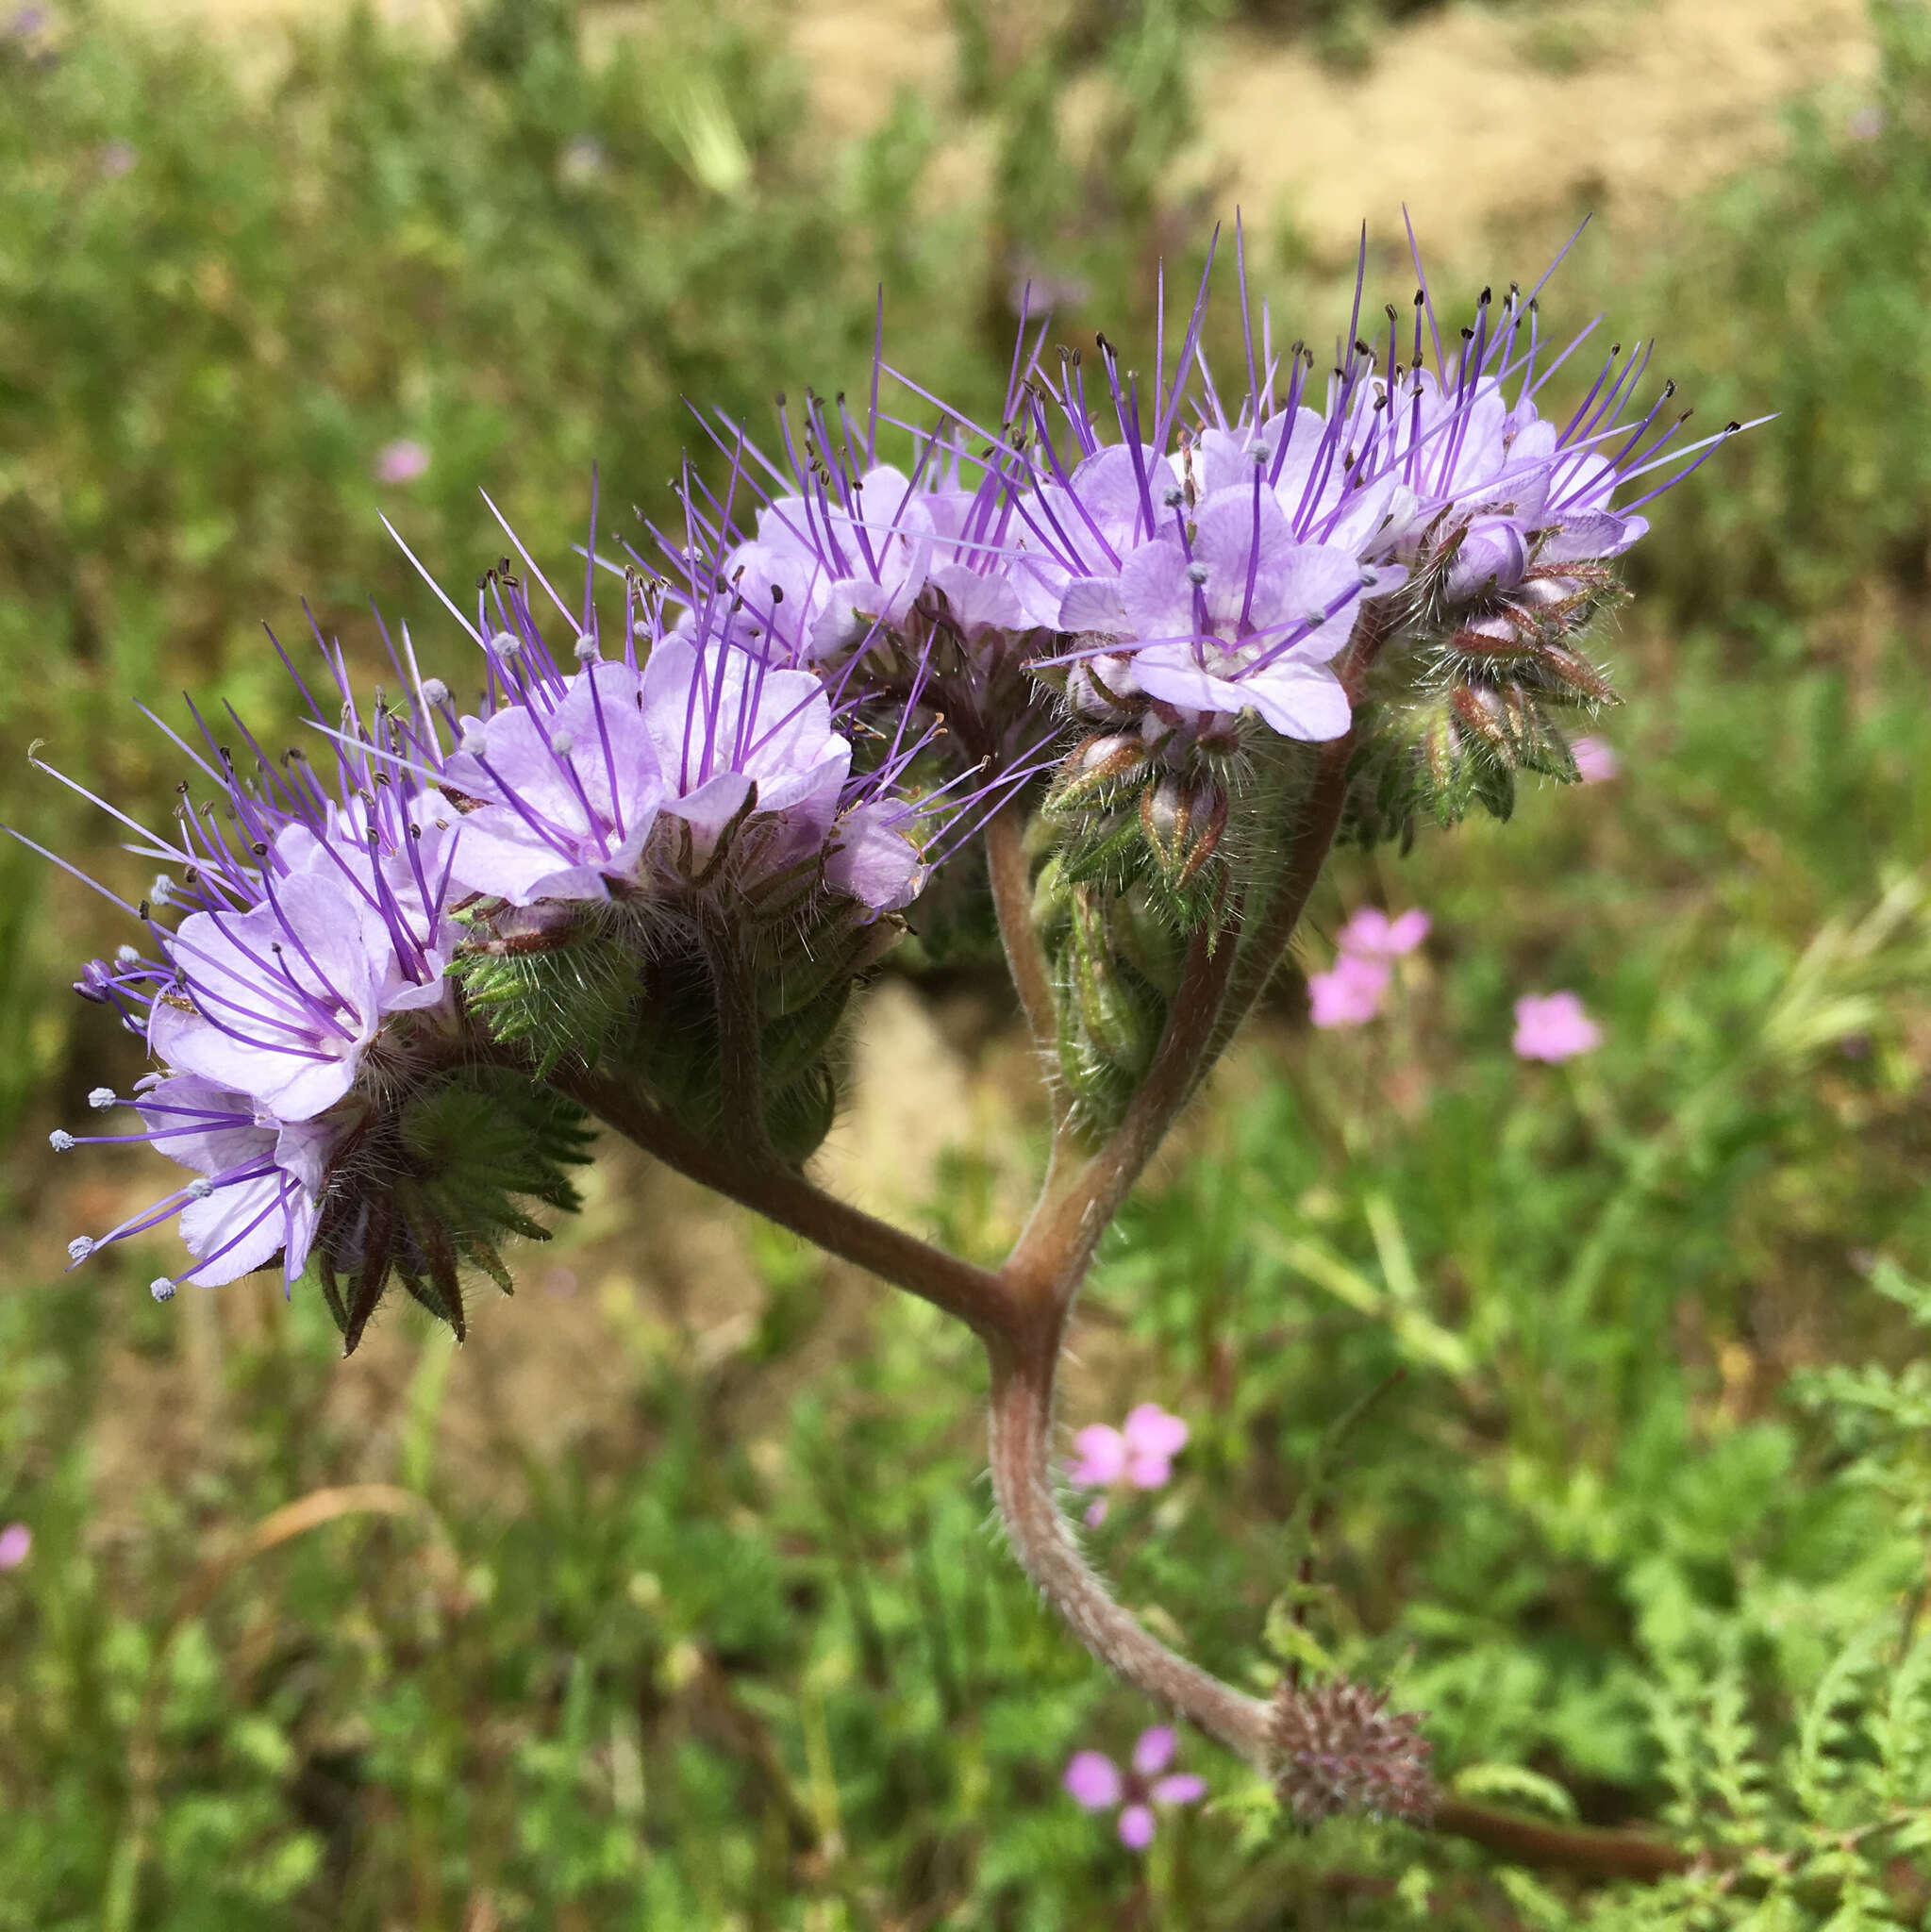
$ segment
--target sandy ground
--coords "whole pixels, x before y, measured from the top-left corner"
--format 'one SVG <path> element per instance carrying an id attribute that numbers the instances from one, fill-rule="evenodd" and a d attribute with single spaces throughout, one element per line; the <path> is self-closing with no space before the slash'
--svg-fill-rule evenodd
<path id="1" fill-rule="evenodd" d="M 1320 260 L 1345 254 L 1363 219 L 1391 230 L 1405 203 L 1434 247 L 1457 256 L 1472 248 L 1497 221 L 1541 235 L 1590 207 L 1623 224 L 1647 217 L 1776 143 L 1778 104 L 1800 88 L 1834 86 L 1848 103 L 1875 60 L 1861 0 L 1566 0 L 1489 8 L 1463 1 L 1379 41 L 1372 68 L 1358 76 L 1338 75 L 1303 51 L 1253 32 L 1202 28 L 1203 138 L 1188 166 L 1221 204 L 1277 228 L 1285 220 Z M 803 0 L 789 11 L 791 38 L 830 130 L 859 133 L 882 120 L 902 87 L 943 100 L 952 87 L 953 49 L 944 0 Z M 259 42 L 285 21 L 311 16 L 338 0 L 118 0 L 122 8 L 156 21 L 211 25 Z M 936 172 L 948 192 L 969 188 L 985 168 L 983 131 L 955 115 Z M 390 17 L 436 32 L 447 27 L 453 0 L 380 0 Z M 650 8 L 609 8 L 607 32 L 649 16 Z"/>

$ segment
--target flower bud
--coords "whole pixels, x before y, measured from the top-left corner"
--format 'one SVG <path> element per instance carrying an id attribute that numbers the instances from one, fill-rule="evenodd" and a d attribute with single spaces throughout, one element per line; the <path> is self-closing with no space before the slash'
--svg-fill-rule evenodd
<path id="1" fill-rule="evenodd" d="M 1284 1683 L 1274 1697 L 1272 1724 L 1273 1774 L 1281 1800 L 1304 1825 L 1344 1812 L 1425 1824 L 1433 1814 L 1437 1793 L 1429 1770 L 1430 1745 L 1420 1735 L 1420 1717 L 1387 1710 L 1385 1696 L 1341 1678 L 1307 1688 Z"/>
<path id="2" fill-rule="evenodd" d="M 1221 786 L 1209 780 L 1190 784 L 1171 773 L 1150 785 L 1141 792 L 1140 812 L 1142 836 L 1164 882 L 1175 893 L 1183 891 L 1196 880 L 1217 852 L 1227 821 L 1227 797 Z"/>
<path id="3" fill-rule="evenodd" d="M 1082 1115 L 1091 1126 L 1103 1130 L 1115 1123 L 1151 1062 L 1165 1023 L 1166 1002 L 1155 986 L 1124 957 L 1125 949 L 1116 944 L 1117 900 L 1089 885 L 1070 888 L 1065 924 L 1057 934 L 1056 974 L 1060 1021 L 1059 1070 Z"/>

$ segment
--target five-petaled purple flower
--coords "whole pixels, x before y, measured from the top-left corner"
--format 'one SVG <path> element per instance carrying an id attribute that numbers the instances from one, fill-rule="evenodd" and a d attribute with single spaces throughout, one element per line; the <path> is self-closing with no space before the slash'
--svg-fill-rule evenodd
<path id="1" fill-rule="evenodd" d="M 1156 1834 L 1155 1806 L 1180 1806 L 1198 1802 L 1207 1792 L 1207 1782 L 1196 1774 L 1167 1772 L 1175 1755 L 1177 1738 L 1173 1726 L 1159 1725 L 1143 1730 L 1134 1745 L 1129 1769 L 1124 1772 L 1107 1755 L 1090 1749 L 1077 1752 L 1068 1763 L 1062 1786 L 1080 1807 L 1094 1813 L 1120 1809 L 1116 1828 L 1121 1841 L 1132 1851 L 1144 1851 Z"/>
<path id="2" fill-rule="evenodd" d="M 1412 908 L 1391 919 L 1380 909 L 1371 907 L 1358 909 L 1338 934 L 1336 962 L 1331 970 L 1308 975 L 1311 1024 L 1322 1029 L 1363 1024 L 1377 1016 L 1391 975 L 1391 961 L 1413 952 L 1426 937 L 1432 924 L 1427 913 Z"/>
<path id="3" fill-rule="evenodd" d="M 1163 1487 L 1172 1476 L 1172 1458 L 1185 1447 L 1191 1434 L 1186 1422 L 1154 1403 L 1142 1403 L 1129 1412 L 1121 1427 L 1095 1424 L 1080 1429 L 1074 1439 L 1076 1455 L 1068 1464 L 1069 1480 L 1080 1488 L 1107 1490 L 1123 1483 L 1144 1491 Z M 1089 1504 L 1086 1522 L 1093 1527 L 1106 1519 L 1107 1504 L 1103 1496 Z"/>
<path id="4" fill-rule="evenodd" d="M 1563 990 L 1544 996 L 1525 995 L 1516 1000 L 1513 1050 L 1520 1058 L 1556 1063 L 1593 1050 L 1601 1043 L 1601 1028 L 1588 1016 L 1578 994 Z"/>

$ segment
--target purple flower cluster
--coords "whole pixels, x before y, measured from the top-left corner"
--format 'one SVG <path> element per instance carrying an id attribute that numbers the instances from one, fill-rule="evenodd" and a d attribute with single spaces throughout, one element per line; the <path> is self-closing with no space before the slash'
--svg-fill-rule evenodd
<path id="1" fill-rule="evenodd" d="M 1643 534 L 1642 507 L 1723 438 L 1677 451 L 1662 398 L 1630 421 L 1645 356 L 1610 359 L 1567 418 L 1540 414 L 1548 383 L 1575 347 L 1547 355 L 1533 295 L 1481 296 L 1472 324 L 1445 342 L 1424 279 L 1407 326 L 1390 307 L 1385 341 L 1365 338 L 1361 289 L 1324 389 L 1300 343 L 1281 350 L 1241 287 L 1245 387 L 1218 384 L 1204 350 L 1212 250 L 1197 300 L 1171 344 L 1163 322 L 1144 386 L 1102 336 L 1096 375 L 1023 320 L 999 428 L 985 431 L 875 358 L 863 419 L 807 391 L 798 419 L 780 398 L 778 457 L 721 420 L 707 425 L 729 468 L 719 491 L 685 472 L 683 535 L 612 562 L 591 541 L 576 610 L 523 558 L 565 628 L 554 650 L 508 558 L 480 578 L 473 611 L 437 591 L 474 648 L 472 705 L 421 671 L 407 634 L 390 656 L 402 697 L 359 717 L 340 652 L 318 638 L 340 703 L 308 706 L 337 752 L 331 776 L 297 751 L 273 760 L 236 721 L 240 759 L 202 722 L 174 832 L 133 831 L 162 874 L 133 913 L 149 942 L 88 965 L 76 990 L 119 1012 L 158 1062 L 131 1096 L 94 1096 L 140 1114 L 138 1129 L 78 1140 L 151 1142 L 191 1173 L 187 1185 L 114 1229 L 73 1242 L 74 1258 L 177 1216 L 193 1262 L 155 1293 L 279 1264 L 291 1282 L 329 1230 L 345 1160 L 389 1158 L 409 1094 L 542 1024 L 518 963 L 596 936 L 606 979 L 661 1014 L 636 1076 L 699 1133 L 767 1102 L 766 1156 L 802 1159 L 836 1101 L 824 1056 L 845 994 L 945 856 L 1041 773 L 1059 768 L 1043 813 L 1059 842 L 1039 875 L 1035 913 L 1062 1014 L 1061 1066 L 1095 1120 L 1122 1103 L 1160 1029 L 1163 939 L 1210 914 L 1257 815 L 1231 813 L 1247 747 L 1339 739 L 1366 718 L 1415 770 L 1481 740 L 1566 776 L 1604 763 L 1547 750 L 1520 663 L 1593 704 L 1606 689 L 1565 641 L 1606 592 L 1606 564 Z M 1426 923 L 1411 913 L 1375 938 L 1357 921 L 1332 974 L 1315 976 L 1316 1024 L 1359 1024 Z M 1369 677 L 1390 638 L 1435 655 L 1398 703 Z M 394 1230 L 358 1208 L 358 1268 L 377 1274 Z M 420 476 L 429 452 L 403 439 L 375 458 L 385 483 Z M 940 417 L 925 429 L 880 410 L 887 376 Z M 624 601 L 608 639 L 593 592 L 601 570 Z M 457 1263 L 435 1243 L 408 1251 L 446 1286 Z M 880 433 L 910 435 L 903 467 L 880 456 Z M 1382 817 L 1413 817 L 1400 786 L 1383 789 Z"/>
<path id="2" fill-rule="evenodd" d="M 689 919 L 704 898 L 750 916 L 802 918 L 828 907 L 861 924 L 910 901 L 924 881 L 920 801 L 900 788 L 918 745 L 902 741 L 859 773 L 832 692 L 818 678 L 743 649 L 721 625 L 667 624 L 663 598 L 628 579 L 621 649 L 607 658 L 589 600 L 560 662 L 546 643 L 520 581 L 504 570 L 486 577 L 474 622 L 451 606 L 479 652 L 482 676 L 475 708 L 460 713 L 441 681 L 423 675 L 407 637 L 393 669 L 408 699 L 360 723 L 341 653 L 322 646 L 340 693 L 340 729 L 304 686 L 315 722 L 338 748 L 332 783 L 298 750 L 272 761 L 241 726 L 252 773 L 201 722 L 202 747 L 175 740 L 215 797 L 197 806 L 187 784 L 172 838 L 133 824 L 139 852 L 165 868 L 137 908 L 151 945 L 90 963 L 75 991 L 118 1011 L 160 1064 L 126 1099 L 105 1088 L 90 1097 L 99 1111 L 132 1106 L 139 1129 L 96 1135 L 56 1131 L 53 1146 L 150 1142 L 194 1177 L 120 1226 L 70 1243 L 73 1261 L 176 1217 L 192 1265 L 152 1285 L 163 1300 L 183 1281 L 213 1286 L 276 1261 L 291 1285 L 307 1265 L 336 1162 L 410 1086 L 462 1057 L 466 1018 L 448 968 L 461 950 L 528 933 L 584 901 L 614 902 L 649 929 Z"/>
<path id="3" fill-rule="evenodd" d="M 1322 741 L 1347 731 L 1352 703 L 1334 667 L 1366 616 L 1384 630 L 1403 623 L 1511 642 L 1539 612 L 1577 596 L 1577 569 L 1595 570 L 1631 546 L 1648 527 L 1638 510 L 1724 439 L 1672 452 L 1681 417 L 1653 431 L 1673 390 L 1632 424 L 1627 418 L 1647 358 L 1611 358 L 1579 408 L 1559 424 L 1540 415 L 1537 397 L 1576 344 L 1551 358 L 1540 337 L 1535 298 L 1511 288 L 1499 311 L 1484 290 L 1473 324 L 1446 345 L 1423 278 L 1406 342 L 1393 308 L 1379 349 L 1362 337 L 1360 287 L 1342 352 L 1318 402 L 1311 392 L 1312 352 L 1275 349 L 1267 312 L 1246 329 L 1246 393 L 1229 408 L 1202 351 L 1206 279 L 1169 373 L 1158 346 L 1150 395 L 1101 339 L 1102 399 L 1093 407 L 1076 357 L 1053 376 L 1036 364 L 1022 392 L 1023 435 L 1009 436 L 1004 458 L 1020 527 L 1007 566 L 1042 625 L 1063 637 L 1075 710 L 1097 720 L 1139 712 L 1142 732 L 1210 735 L 1248 710 L 1283 737 Z M 1668 474 L 1631 502 L 1615 499 L 1661 466 Z"/>

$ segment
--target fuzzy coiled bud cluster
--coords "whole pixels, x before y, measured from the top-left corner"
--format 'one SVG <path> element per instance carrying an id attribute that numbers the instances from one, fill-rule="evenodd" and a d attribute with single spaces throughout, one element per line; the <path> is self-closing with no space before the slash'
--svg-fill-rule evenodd
<path id="1" fill-rule="evenodd" d="M 126 1103 L 104 1090 L 100 1108 L 134 1107 L 139 1131 L 54 1137 L 54 1145 L 146 1141 L 195 1176 L 122 1226 L 71 1243 L 75 1261 L 177 1216 L 191 1265 L 154 1282 L 157 1298 L 277 1264 L 290 1286 L 312 1265 L 351 1349 L 392 1280 L 462 1333 L 464 1273 L 477 1269 L 508 1289 L 502 1239 L 543 1234 L 530 1209 L 575 1206 L 567 1170 L 584 1158 L 580 1111 L 533 1074 L 621 1050 L 659 1102 L 707 1133 L 725 1129 L 721 1010 L 741 1008 L 757 1052 L 763 1134 L 780 1158 L 801 1159 L 829 1127 L 832 1099 L 824 1058 L 854 978 L 889 944 L 924 876 L 920 801 L 899 786 L 919 746 L 907 743 L 857 770 L 831 692 L 815 675 L 774 666 L 702 624 L 671 631 L 662 596 L 626 576 L 623 634 L 606 658 L 592 602 L 555 654 L 508 563 L 485 576 L 469 633 L 481 662 L 474 708 L 462 711 L 405 644 L 395 669 L 408 698 L 359 717 L 341 653 L 323 647 L 341 702 L 313 720 L 337 747 L 332 779 L 298 749 L 275 761 L 249 740 L 250 769 L 204 729 L 205 752 L 184 744 L 211 797 L 185 784 L 171 836 L 138 828 L 142 853 L 166 868 L 134 913 L 151 943 L 89 965 L 75 990 L 118 1012 L 159 1063 Z"/>
<path id="2" fill-rule="evenodd" d="M 1533 295 L 1481 296 L 1472 324 L 1445 341 L 1426 285 L 1369 341 L 1360 292 L 1326 375 L 1241 295 L 1245 382 L 1217 382 L 1203 347 L 1212 255 L 1191 312 L 1143 378 L 1101 336 L 1094 363 L 1023 323 L 999 424 L 988 429 L 943 405 L 930 430 L 894 423 L 878 406 L 884 381 L 933 401 L 878 359 L 863 420 L 808 391 L 798 414 L 780 399 L 777 455 L 721 421 L 710 431 L 729 472 L 715 491 L 687 469 L 681 534 L 611 559 L 592 541 L 580 608 L 505 560 L 479 580 L 472 611 L 437 591 L 466 636 L 468 704 L 421 670 L 407 634 L 392 658 L 400 697 L 359 714 L 339 649 L 319 642 L 340 703 L 309 708 L 337 754 L 329 778 L 301 752 L 235 754 L 203 725 L 173 833 L 136 832 L 162 874 L 137 908 L 148 943 L 89 964 L 75 987 L 143 1038 L 158 1067 L 130 1098 L 140 1128 L 87 1140 L 141 1140 L 175 1156 L 193 1178 L 140 1217 L 73 1245 L 76 1258 L 176 1215 L 193 1262 L 155 1292 L 278 1264 L 291 1284 L 313 1258 L 351 1346 L 391 1278 L 461 1328 L 463 1270 L 506 1279 L 499 1238 L 536 1230 L 531 1206 L 568 1207 L 578 1120 L 547 1082 L 563 1068 L 613 1067 L 684 1129 L 759 1162 L 800 1163 L 821 1141 L 837 1104 L 833 1044 L 854 984 L 919 917 L 928 955 L 986 926 L 927 886 L 994 812 L 1024 814 L 1034 922 L 1057 1017 L 1060 1075 L 1084 1124 L 1116 1121 L 1153 1060 L 1191 936 L 1226 925 L 1246 889 L 1278 869 L 1316 745 L 1346 748 L 1345 833 L 1368 841 L 1511 803 L 1518 770 L 1574 777 L 1568 722 L 1612 699 L 1581 634 L 1618 592 L 1610 566 L 1647 528 L 1640 509 L 1722 441 L 1672 448 L 1683 419 L 1634 411 L 1645 357 L 1610 360 L 1566 421 L 1540 413 L 1552 375 Z M 599 616 L 597 574 L 623 598 L 620 623 Z M 880 456 L 892 429 L 910 430 L 908 459 Z M 949 871 L 985 899 L 983 872 Z"/>

